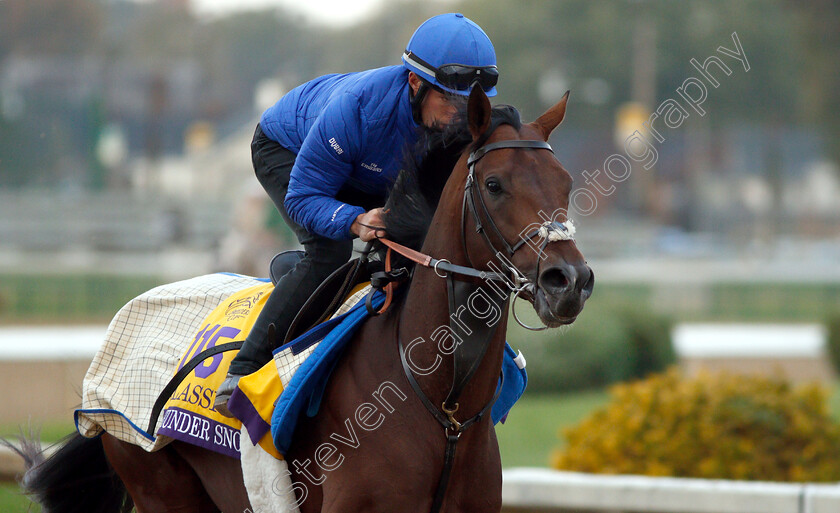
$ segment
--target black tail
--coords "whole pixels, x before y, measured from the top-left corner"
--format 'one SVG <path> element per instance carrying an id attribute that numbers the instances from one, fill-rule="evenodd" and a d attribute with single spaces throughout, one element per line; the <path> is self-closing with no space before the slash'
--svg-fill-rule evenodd
<path id="1" fill-rule="evenodd" d="M 26 462 L 27 470 L 21 483 L 23 490 L 42 506 L 42 513 L 129 513 L 133 508 L 133 504 L 125 489 L 124 485 L 108 462 L 100 438 L 89 439 L 75 433 L 60 441 L 60 448 L 45 460 L 38 442 L 23 440 L 20 448 L 11 447 L 22 456 Z"/>

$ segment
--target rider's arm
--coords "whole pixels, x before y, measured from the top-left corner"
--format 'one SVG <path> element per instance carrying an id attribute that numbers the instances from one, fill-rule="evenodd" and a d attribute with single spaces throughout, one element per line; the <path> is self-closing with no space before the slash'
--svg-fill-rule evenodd
<path id="1" fill-rule="evenodd" d="M 351 239 L 354 235 L 350 230 L 355 219 L 366 211 L 362 208 L 346 204 L 334 198 L 351 175 L 363 135 L 363 116 L 356 95 L 345 94 L 331 100 L 314 124 L 304 140 L 291 173 L 289 186 L 284 204 L 290 217 L 296 222 L 311 232 L 333 239 Z"/>

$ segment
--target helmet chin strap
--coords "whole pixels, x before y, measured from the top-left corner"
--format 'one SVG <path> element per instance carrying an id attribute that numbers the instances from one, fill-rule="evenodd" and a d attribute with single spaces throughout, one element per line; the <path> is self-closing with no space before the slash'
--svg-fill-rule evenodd
<path id="1" fill-rule="evenodd" d="M 430 88 L 426 82 L 421 80 L 421 84 L 415 94 L 409 85 L 410 103 L 414 121 L 419 125 L 423 126 L 422 113 L 421 111 L 422 103 Z"/>

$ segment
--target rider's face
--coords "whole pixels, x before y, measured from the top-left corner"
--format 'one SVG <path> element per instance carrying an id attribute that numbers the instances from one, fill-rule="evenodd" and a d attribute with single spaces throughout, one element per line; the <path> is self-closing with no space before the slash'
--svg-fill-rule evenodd
<path id="1" fill-rule="evenodd" d="M 440 129 L 445 125 L 452 122 L 458 110 L 458 103 L 466 100 L 466 97 L 445 94 L 432 88 L 427 91 L 422 103 L 420 111 L 423 125 L 429 128 Z M 409 74 L 409 82 L 415 94 L 419 88 L 421 83 L 420 79 L 413 72 Z"/>
<path id="2" fill-rule="evenodd" d="M 453 99 L 455 98 L 430 88 L 421 106 L 421 115 L 423 123 L 426 127 L 438 129 L 451 122 L 457 112 L 457 107 Z"/>

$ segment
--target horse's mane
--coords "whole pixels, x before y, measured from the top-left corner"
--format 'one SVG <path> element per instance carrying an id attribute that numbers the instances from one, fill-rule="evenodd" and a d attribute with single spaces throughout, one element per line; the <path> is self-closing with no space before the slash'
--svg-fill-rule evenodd
<path id="1" fill-rule="evenodd" d="M 483 145 L 495 129 L 504 124 L 510 125 L 518 131 L 522 124 L 518 110 L 508 105 L 494 106 L 491 112 L 491 123 L 489 129 L 473 145 L 465 112 L 460 112 L 452 123 L 442 131 L 426 131 L 421 135 L 417 144 L 405 157 L 403 167 L 391 190 L 385 207 L 387 211 L 383 218 L 388 238 L 413 249 L 419 250 L 426 236 L 443 189 L 460 155 L 469 147 L 471 151 Z"/>

